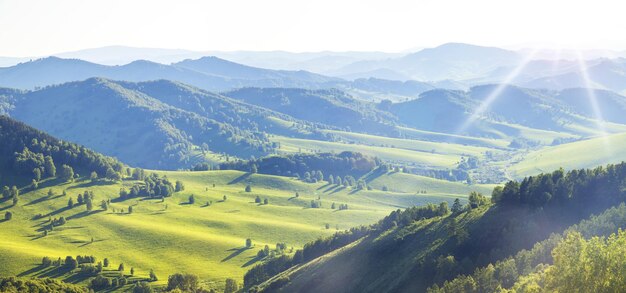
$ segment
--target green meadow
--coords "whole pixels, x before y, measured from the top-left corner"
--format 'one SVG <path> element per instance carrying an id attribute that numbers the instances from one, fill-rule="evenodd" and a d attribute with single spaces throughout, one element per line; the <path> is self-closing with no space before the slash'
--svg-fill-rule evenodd
<path id="1" fill-rule="evenodd" d="M 266 244 L 273 249 L 278 242 L 286 243 L 289 251 L 319 237 L 356 226 L 374 223 L 395 209 L 463 198 L 472 190 L 487 192 L 488 186 L 470 186 L 418 176 L 398 173 L 384 174 L 370 180 L 373 190 L 356 190 L 324 183 L 305 183 L 292 178 L 230 171 L 180 172 L 153 171 L 174 180 L 182 180 L 186 189 L 164 199 L 141 199 L 117 200 L 120 188 L 133 186 L 134 180 L 115 183 L 81 180 L 71 183 L 59 183 L 56 179 L 43 181 L 37 190 L 22 190 L 16 207 L 9 200 L 0 204 L 1 211 L 11 211 L 14 215 L 12 220 L 0 222 L 0 255 L 5 261 L 0 269 L 0 275 L 14 275 L 32 277 L 52 276 L 77 283 L 88 282 L 74 275 L 59 275 L 53 270 L 39 267 L 42 257 L 63 258 L 68 255 L 94 255 L 98 261 L 108 258 L 112 264 L 105 270 L 105 274 L 114 274 L 120 263 L 124 263 L 126 275 L 134 267 L 135 277 L 146 277 L 152 268 L 159 278 L 157 285 L 165 284 L 167 276 L 180 271 L 197 274 L 206 288 L 222 288 L 225 278 L 233 278 L 241 282 L 243 274 L 260 260 L 256 255 Z M 76 202 L 76 196 L 86 190 L 93 191 L 95 195 L 93 211 L 87 212 L 84 205 L 67 208 L 70 196 Z M 68 220 L 66 224 L 56 227 L 46 235 L 40 230 L 49 220 L 63 216 Z M 111 203 L 107 211 L 100 209 L 99 202 L 111 199 Z M 332 203 L 349 205 L 349 210 L 331 209 Z M 322 208 L 310 208 L 310 201 L 320 199 Z M 255 203 L 256 196 L 269 201 L 267 205 Z M 253 241 L 253 248 L 245 248 L 247 237 Z M 380 191 L 383 185 L 394 186 L 387 192 Z M 189 197 L 193 193 L 196 203 L 189 204 Z M 251 192 L 244 192 L 246 185 L 253 187 Z M 53 196 L 47 195 L 51 188 Z M 132 205 L 132 213 L 127 212 Z"/>

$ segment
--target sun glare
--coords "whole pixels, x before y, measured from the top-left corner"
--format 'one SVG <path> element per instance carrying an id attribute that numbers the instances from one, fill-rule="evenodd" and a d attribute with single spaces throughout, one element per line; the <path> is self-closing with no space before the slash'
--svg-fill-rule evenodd
<path id="1" fill-rule="evenodd" d="M 595 93 L 595 84 L 590 77 L 587 69 L 587 65 L 584 57 L 581 51 L 577 50 L 577 61 L 582 79 L 585 84 L 585 88 L 587 92 L 587 96 L 593 112 L 594 116 L 594 121 L 596 125 L 596 129 L 598 133 L 602 138 L 604 146 L 606 152 L 611 152 L 610 142 L 607 136 L 607 131 L 605 127 L 603 116 L 602 112 L 598 103 L 597 97 Z"/>
<path id="2" fill-rule="evenodd" d="M 520 61 L 516 67 L 512 69 L 505 79 L 501 81 L 489 95 L 482 102 L 474 111 L 470 117 L 456 130 L 455 134 L 462 134 L 472 126 L 472 124 L 482 117 L 482 116 L 489 108 L 494 101 L 497 100 L 502 93 L 515 79 L 515 78 L 519 76 L 538 51 L 537 49 L 534 49 L 530 52 Z"/>

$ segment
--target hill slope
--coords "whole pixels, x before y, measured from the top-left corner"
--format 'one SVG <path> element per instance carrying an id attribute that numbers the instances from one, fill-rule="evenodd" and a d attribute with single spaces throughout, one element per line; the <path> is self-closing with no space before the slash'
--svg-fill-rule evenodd
<path id="1" fill-rule="evenodd" d="M 180 172 L 153 171 L 162 179 L 184 182 L 184 190 L 175 192 L 161 199 L 147 196 L 120 198 L 120 189 L 132 190 L 132 186 L 148 186 L 150 181 L 143 182 L 123 171 L 123 180 L 109 179 L 91 180 L 87 175 L 76 176 L 73 181 L 66 181 L 57 176 L 43 177 L 37 188 L 28 185 L 33 173 L 24 174 L 16 171 L 16 165 L 3 163 L 15 160 L 14 146 L 28 143 L 33 151 L 39 152 L 31 142 L 36 138 L 39 146 L 45 141 L 50 147 L 55 164 L 69 163 L 82 174 L 89 174 L 88 170 L 94 170 L 97 162 L 120 164 L 114 160 L 73 144 L 63 142 L 6 117 L 0 117 L 2 166 L 0 178 L 6 184 L 19 186 L 19 196 L 16 204 L 4 197 L 0 202 L 0 211 L 12 213 L 12 219 L 0 221 L 0 275 L 18 275 L 24 277 L 52 277 L 79 284 L 86 284 L 94 276 L 64 270 L 51 266 L 38 266 L 44 256 L 55 260 L 70 255 L 94 255 L 99 262 L 107 257 L 111 265 L 104 268 L 103 275 L 119 277 L 121 273 L 114 271 L 120 263 L 124 263 L 126 276 L 130 281 L 145 279 L 152 268 L 159 277 L 158 285 L 164 284 L 167 276 L 176 272 L 189 272 L 198 274 L 204 286 L 222 290 L 225 277 L 239 280 L 250 266 L 263 260 L 256 253 L 267 244 L 274 249 L 275 243 L 286 243 L 287 252 L 332 231 L 370 223 L 397 208 L 462 198 L 469 189 L 448 188 L 444 183 L 440 191 L 448 195 L 417 195 L 413 193 L 356 190 L 321 182 L 313 184 L 285 177 L 255 174 L 236 171 Z M 79 204 L 77 194 L 93 193 L 93 207 L 90 211 L 85 204 Z M 72 154 L 75 150 L 79 151 L 78 163 L 63 161 L 63 154 Z M 348 209 L 332 209 L 332 203 L 347 205 Z M 267 204 L 254 203 L 257 196 L 269 200 Z M 321 203 L 321 207 L 311 208 L 310 201 Z M 247 238 L 252 239 L 253 247 L 245 247 Z M 250 192 L 243 191 L 248 184 L 253 188 Z M 127 274 L 134 267 L 134 277 Z M 101 206 L 102 200 L 106 203 L 106 209 Z M 67 205 L 70 198 L 75 205 Z M 58 222 L 63 217 L 63 223 Z"/>
<path id="2" fill-rule="evenodd" d="M 189 87 L 167 82 L 158 82 L 139 84 L 119 83 L 103 79 L 95 78 L 84 81 L 69 83 L 13 96 L 9 114 L 16 119 L 23 121 L 61 138 L 83 144 L 108 155 L 117 157 L 131 165 L 144 167 L 173 169 L 190 166 L 196 161 L 203 161 L 203 159 L 194 157 L 201 145 L 206 144 L 212 152 L 244 157 L 264 155 L 271 146 L 260 134 L 253 132 L 265 118 L 254 120 L 262 115 L 268 115 L 267 111 L 243 105 L 224 97 L 210 94 Z M 157 98 L 149 96 L 139 90 L 152 94 L 152 89 L 158 94 Z M 196 112 L 187 111 L 180 108 L 192 110 Z M 221 110 L 214 110 L 211 106 Z"/>

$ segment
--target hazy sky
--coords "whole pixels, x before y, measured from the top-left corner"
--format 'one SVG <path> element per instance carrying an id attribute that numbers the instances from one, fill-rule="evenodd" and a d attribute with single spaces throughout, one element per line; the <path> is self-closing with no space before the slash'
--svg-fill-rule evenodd
<path id="1" fill-rule="evenodd" d="M 283 50 L 293 51 L 350 50 L 366 51 L 375 50 L 396 52 L 421 47 L 433 46 L 448 42 L 459 42 L 510 47 L 518 47 L 539 44 L 552 47 L 626 49 L 626 16 L 626 5 L 622 1 L 534 0 L 415 0 L 411 1 L 325 0 L 302 1 L 292 0 L 165 1 L 155 0 L 0 0 L 0 56 L 35 56 L 110 45 L 122 45 L 144 47 L 177 48 L 196 50 Z"/>

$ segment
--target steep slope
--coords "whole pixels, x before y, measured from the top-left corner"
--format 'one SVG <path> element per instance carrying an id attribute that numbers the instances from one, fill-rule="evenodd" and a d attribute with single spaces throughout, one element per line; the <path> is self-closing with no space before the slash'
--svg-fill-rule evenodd
<path id="1" fill-rule="evenodd" d="M 610 91 L 593 89 L 577 88 L 571 88 L 559 92 L 559 93 L 555 98 L 568 106 L 575 112 L 585 116 L 607 121 L 624 124 L 626 124 L 626 117 L 624 114 L 626 110 L 626 97 Z"/>
<path id="2" fill-rule="evenodd" d="M 252 104 L 264 107 L 284 113 L 299 119 L 316 122 L 357 131 L 364 131 L 372 133 L 389 133 L 393 122 L 393 117 L 387 113 L 377 110 L 374 104 L 360 101 L 339 90 L 316 90 L 269 88 L 264 89 L 256 88 L 244 88 L 224 94 L 228 96 Z"/>
<path id="3" fill-rule="evenodd" d="M 0 186 L 14 186 L 19 194 L 0 197 L 0 276 L 49 277 L 85 286 L 97 275 L 116 279 L 127 278 L 127 286 L 121 285 L 111 291 L 128 291 L 133 281 L 145 281 L 152 269 L 160 279 L 151 281 L 152 286 L 163 286 L 167 281 L 167 276 L 179 272 L 196 273 L 205 287 L 223 291 L 225 278 L 233 278 L 239 283 L 250 266 L 269 258 L 256 254 L 266 245 L 274 247 L 276 243 L 285 243 L 290 247 L 277 254 L 284 255 L 308 242 L 339 229 L 368 224 L 398 208 L 466 197 L 443 181 L 441 187 L 446 196 L 355 189 L 335 186 L 326 182 L 308 183 L 291 178 L 225 170 L 204 172 L 148 171 L 134 170 L 133 177 L 122 163 L 78 145 L 59 140 L 5 116 L 0 117 Z M 148 196 L 122 197 L 120 190 L 153 185 L 155 176 L 173 183 L 179 180 L 184 183 L 184 190 L 174 191 L 159 199 Z M 46 256 L 53 261 L 68 256 L 94 256 L 98 262 L 79 264 L 83 266 L 93 266 L 106 258 L 110 264 L 95 274 L 79 268 L 72 270 L 64 266 L 44 265 L 41 260 Z M 30 185 L 33 165 L 48 174 L 48 163 L 38 164 L 42 161 L 52 160 L 59 170 L 56 175 L 43 175 L 38 186 Z M 64 179 L 61 170 L 66 163 L 76 170 L 72 180 Z M 92 194 L 93 206 L 79 202 L 77 194 Z M 254 203 L 255 196 L 269 200 L 264 204 Z M 117 177 L 111 178 L 102 171 L 110 168 Z M 90 179 L 90 171 L 97 171 L 100 180 Z M 350 207 L 340 210 L 332 207 L 335 203 Z M 324 204 L 311 209 L 311 200 Z M 254 241 L 251 247 L 246 247 L 246 238 Z M 127 269 L 121 273 L 117 268 L 123 263 Z M 29 152 L 33 153 L 30 160 L 23 159 Z M 253 188 L 248 192 L 244 191 L 247 185 Z M 13 217 L 4 219 L 6 212 Z"/>
<path id="4" fill-rule="evenodd" d="M 453 278 L 459 275 L 472 273 L 477 268 L 505 258 L 523 249 L 529 249 L 537 242 L 545 239 L 555 232 L 559 233 L 571 225 L 624 201 L 624 193 L 619 182 L 626 177 L 626 163 L 588 170 L 576 170 L 566 173 L 562 170 L 527 178 L 520 182 L 508 182 L 504 188 L 495 188 L 493 194 L 494 205 L 486 204 L 487 199 L 474 195 L 470 197 L 470 205 L 463 208 L 455 205 L 451 214 L 439 212 L 437 208 L 414 208 L 395 212 L 369 228 L 337 234 L 333 237 L 307 245 L 302 253 L 303 257 L 281 266 L 283 273 L 277 274 L 256 288 L 263 292 L 423 292 L 426 288 Z M 246 285 L 251 286 L 268 277 L 259 273 L 270 270 L 280 263 L 275 261 L 251 270 L 246 279 Z M 516 277 L 509 275 L 499 275 L 508 280 Z M 620 227 L 624 227 L 626 223 L 621 216 Z"/>
<path id="5" fill-rule="evenodd" d="M 141 92 L 126 88 L 119 84 L 103 79 L 95 78 L 80 82 L 74 82 L 26 93 L 15 100 L 9 115 L 61 138 L 83 144 L 108 155 L 114 156 L 133 166 L 173 169 L 190 166 L 197 160 L 203 160 L 194 156 L 198 146 L 205 144 L 209 145 L 209 150 L 243 157 L 263 155 L 270 146 L 262 136 L 226 123 L 222 123 L 164 103 Z"/>
<path id="6" fill-rule="evenodd" d="M 57 169 L 61 170 L 62 165 L 68 165 L 78 172 L 84 173 L 95 172 L 104 178 L 110 169 L 116 172 L 122 172 L 124 165 L 113 158 L 104 156 L 80 145 L 62 141 L 45 133 L 2 114 L 0 120 L 0 160 L 0 182 L 7 184 L 30 184 L 33 177 L 36 181 L 50 176 L 54 177 Z"/>
<path id="7" fill-rule="evenodd" d="M 557 132 L 588 137 L 599 134 L 599 125 L 609 133 L 624 131 L 623 125 L 601 121 L 581 104 L 584 96 L 578 90 L 555 91 L 526 89 L 507 85 L 486 85 L 474 87 L 467 91 L 434 90 L 423 93 L 415 100 L 387 105 L 389 111 L 398 117 L 398 122 L 414 128 L 438 132 L 465 134 L 498 138 L 515 137 L 531 140 L 537 140 L 522 133 L 529 130 L 537 131 L 553 138 Z M 610 122 L 622 122 L 621 118 L 617 118 L 615 106 L 620 105 L 624 100 L 621 96 L 604 91 L 599 91 L 599 100 L 607 101 L 598 104 L 600 114 L 605 111 L 610 114 Z"/>

